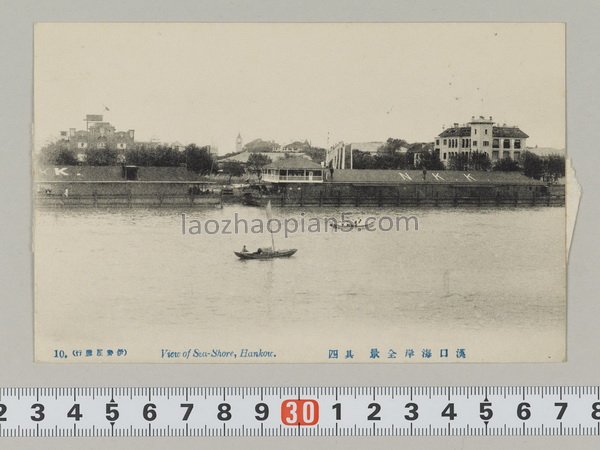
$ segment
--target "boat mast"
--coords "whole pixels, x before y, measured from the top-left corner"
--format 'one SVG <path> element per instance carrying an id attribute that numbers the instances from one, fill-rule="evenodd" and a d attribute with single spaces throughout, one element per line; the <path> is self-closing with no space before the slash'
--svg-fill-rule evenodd
<path id="1" fill-rule="evenodd" d="M 275 252 L 274 240 L 273 233 L 271 230 L 272 247 L 273 252 Z"/>
<path id="2" fill-rule="evenodd" d="M 269 199 L 266 209 L 266 215 L 268 220 L 267 223 L 267 227 L 269 230 L 271 235 L 272 245 L 272 251 L 275 252 L 274 237 L 272 229 L 269 225 L 269 221 L 272 217 L 271 201 Z"/>

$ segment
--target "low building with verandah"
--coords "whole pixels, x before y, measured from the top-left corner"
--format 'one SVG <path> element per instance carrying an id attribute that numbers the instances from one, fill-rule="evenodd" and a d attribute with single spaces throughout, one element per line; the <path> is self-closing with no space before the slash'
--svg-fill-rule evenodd
<path id="1" fill-rule="evenodd" d="M 273 183 L 323 183 L 325 168 L 313 161 L 303 157 L 290 157 L 280 159 L 269 164 L 261 169 L 261 176 L 263 181 Z"/>

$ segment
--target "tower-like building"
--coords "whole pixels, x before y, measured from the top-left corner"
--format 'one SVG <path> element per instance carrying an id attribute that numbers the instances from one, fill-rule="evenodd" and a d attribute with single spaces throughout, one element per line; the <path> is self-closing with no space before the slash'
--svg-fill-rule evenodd
<path id="1" fill-rule="evenodd" d="M 71 150 L 75 153 L 79 162 L 84 162 L 87 158 L 88 149 L 106 149 L 111 148 L 117 150 L 119 154 L 119 160 L 125 161 L 125 152 L 134 147 L 135 141 L 135 132 L 132 128 L 127 131 L 117 131 L 115 127 L 108 122 L 103 121 L 103 115 L 88 114 L 85 119 L 86 125 L 86 130 L 76 130 L 76 128 L 71 128 L 67 131 L 61 131 L 61 141 Z"/>
<path id="2" fill-rule="evenodd" d="M 492 162 L 502 158 L 509 158 L 518 160 L 526 147 L 526 140 L 529 136 L 516 126 L 499 125 L 494 122 L 492 117 L 486 118 L 482 116 L 477 117 L 473 116 L 469 123 L 462 125 L 455 123 L 452 127 L 445 129 L 442 133 L 435 137 L 435 143 L 434 150 L 444 164 L 448 165 L 451 156 L 462 154 L 469 154 L 473 152 L 482 152 L 487 154 Z"/>
<path id="3" fill-rule="evenodd" d="M 240 133 L 238 133 L 236 140 L 236 152 L 241 152 L 243 148 L 243 141 L 242 137 Z"/>

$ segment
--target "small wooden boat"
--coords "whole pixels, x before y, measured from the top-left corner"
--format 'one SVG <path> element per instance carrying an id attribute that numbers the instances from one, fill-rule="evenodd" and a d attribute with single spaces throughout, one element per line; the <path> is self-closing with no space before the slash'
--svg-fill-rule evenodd
<path id="1" fill-rule="evenodd" d="M 336 230 L 341 229 L 345 230 L 358 229 L 363 229 L 367 228 L 367 224 L 360 224 L 352 222 L 330 222 L 329 224 L 332 228 Z"/>
<path id="2" fill-rule="evenodd" d="M 259 199 L 253 193 L 249 192 L 245 192 L 242 197 L 242 202 L 244 205 L 251 206 L 261 206 L 261 203 Z"/>
<path id="3" fill-rule="evenodd" d="M 272 247 L 259 248 L 256 252 L 249 252 L 245 251 L 233 253 L 241 259 L 255 259 L 264 260 L 289 257 L 296 253 L 298 249 L 288 249 L 276 250 L 273 233 L 271 229 L 268 230 L 271 232 Z M 269 199 L 266 208 L 266 215 L 269 220 L 272 218 L 271 203 Z M 246 249 L 244 245 L 244 250 Z"/>
<path id="4" fill-rule="evenodd" d="M 298 249 L 273 250 L 270 248 L 266 248 L 264 249 L 260 249 L 255 252 L 233 252 L 241 259 L 257 259 L 264 260 L 278 258 L 289 257 L 296 253 Z"/>

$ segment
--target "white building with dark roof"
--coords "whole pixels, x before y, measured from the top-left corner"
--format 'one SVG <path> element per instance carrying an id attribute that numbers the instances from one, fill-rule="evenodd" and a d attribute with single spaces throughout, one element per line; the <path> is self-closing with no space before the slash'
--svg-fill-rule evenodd
<path id="1" fill-rule="evenodd" d="M 359 142 L 349 143 L 339 142 L 327 150 L 325 164 L 336 169 L 353 169 L 353 159 L 352 155 L 355 150 L 373 154 L 377 153 L 385 144 L 385 142 L 377 141 L 372 141 L 370 142 Z M 400 147 L 400 153 L 406 153 L 408 149 L 405 147 Z"/>
<path id="2" fill-rule="evenodd" d="M 455 123 L 452 127 L 445 129 L 442 133 L 435 137 L 434 150 L 439 156 L 442 162 L 447 166 L 451 156 L 461 154 L 467 154 L 478 151 L 486 153 L 492 162 L 504 158 L 519 159 L 522 153 L 526 148 L 526 140 L 529 136 L 516 126 L 499 125 L 494 122 L 492 117 L 486 118 L 480 115 L 477 119 L 474 115 L 469 123 L 462 125 Z"/>

